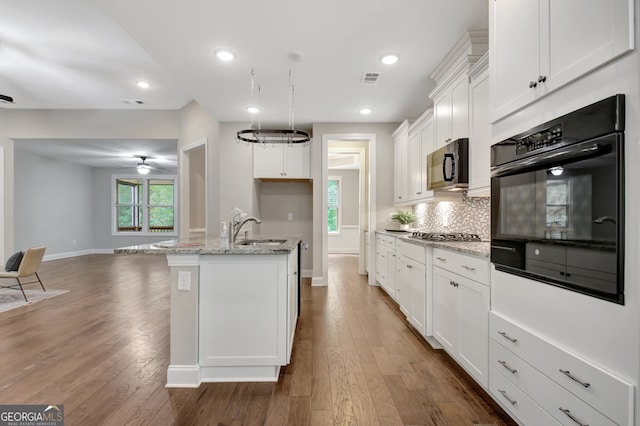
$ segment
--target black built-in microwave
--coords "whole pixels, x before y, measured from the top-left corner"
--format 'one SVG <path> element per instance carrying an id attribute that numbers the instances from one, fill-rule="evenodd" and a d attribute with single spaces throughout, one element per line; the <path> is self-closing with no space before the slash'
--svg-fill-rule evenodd
<path id="1" fill-rule="evenodd" d="M 624 161 L 623 157 L 624 135 L 624 95 L 616 95 L 535 127 L 491 146 L 491 260 L 496 269 L 624 305 Z"/>

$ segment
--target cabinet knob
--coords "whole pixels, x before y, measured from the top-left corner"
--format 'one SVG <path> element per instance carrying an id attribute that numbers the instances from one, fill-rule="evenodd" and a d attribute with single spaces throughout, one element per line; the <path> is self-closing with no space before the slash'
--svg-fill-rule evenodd
<path id="1" fill-rule="evenodd" d="M 538 78 L 537 82 L 540 83 L 546 82 L 546 76 L 540 75 Z"/>
<path id="2" fill-rule="evenodd" d="M 529 86 L 529 88 L 535 88 L 537 86 L 537 82 L 535 81 L 530 81 Z"/>

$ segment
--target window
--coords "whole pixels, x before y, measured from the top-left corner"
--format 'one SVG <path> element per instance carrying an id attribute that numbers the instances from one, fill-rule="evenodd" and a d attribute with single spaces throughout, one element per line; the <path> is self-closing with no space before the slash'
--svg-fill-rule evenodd
<path id="1" fill-rule="evenodd" d="M 339 234 L 341 230 L 341 195 L 342 188 L 340 176 L 329 176 L 327 188 L 328 188 L 328 232 L 331 234 Z"/>
<path id="2" fill-rule="evenodd" d="M 176 187 L 175 176 L 114 176 L 113 181 L 115 201 L 114 206 L 113 235 L 156 235 L 161 234 L 176 235 L 176 219 L 175 215 L 177 198 L 175 192 Z"/>

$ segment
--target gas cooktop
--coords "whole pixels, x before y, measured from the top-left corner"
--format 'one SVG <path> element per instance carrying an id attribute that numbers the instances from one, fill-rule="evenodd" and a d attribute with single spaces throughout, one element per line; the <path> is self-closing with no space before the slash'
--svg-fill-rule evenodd
<path id="1" fill-rule="evenodd" d="M 431 241 L 454 242 L 478 242 L 482 240 L 477 234 L 463 233 L 436 233 L 418 232 L 414 232 L 408 237 L 412 238 L 426 240 Z"/>

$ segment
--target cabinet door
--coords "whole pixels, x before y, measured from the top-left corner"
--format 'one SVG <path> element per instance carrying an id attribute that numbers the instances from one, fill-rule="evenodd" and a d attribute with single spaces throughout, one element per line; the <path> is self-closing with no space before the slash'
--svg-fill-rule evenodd
<path id="1" fill-rule="evenodd" d="M 445 90 L 444 92 L 434 99 L 434 149 L 437 149 L 443 146 L 451 140 L 451 101 L 450 90 Z"/>
<path id="2" fill-rule="evenodd" d="M 289 145 L 283 145 L 284 163 L 284 177 L 289 178 L 299 178 L 306 179 L 310 178 L 310 145 L 305 146 L 297 145 L 287 146 Z"/>
<path id="3" fill-rule="evenodd" d="M 457 318 L 458 314 L 457 301 L 455 289 L 453 283 L 458 276 L 438 267 L 434 267 L 433 298 L 433 323 L 434 336 L 450 354 L 455 355 L 456 343 L 458 339 L 458 322 Z"/>
<path id="4" fill-rule="evenodd" d="M 421 134 L 421 148 L 420 165 L 421 175 L 420 190 L 423 198 L 430 196 L 434 193 L 427 190 L 427 156 L 434 151 L 434 127 L 433 120 L 431 120 L 422 127 L 420 134 Z"/>
<path id="5" fill-rule="evenodd" d="M 468 112 L 469 98 L 469 83 L 467 75 L 463 74 L 458 77 L 452 84 L 451 89 L 451 134 L 450 139 L 455 140 L 461 138 L 467 138 L 469 135 L 469 116 Z"/>
<path id="6" fill-rule="evenodd" d="M 270 145 L 253 145 L 253 156 L 254 178 L 283 178 L 284 168 L 283 146 L 279 145 L 274 146 Z"/>
<path id="7" fill-rule="evenodd" d="M 425 330 L 425 291 L 426 281 L 425 270 L 425 266 L 416 262 L 408 262 L 407 265 L 409 282 L 411 286 L 411 294 L 409 314 L 409 320 L 416 329 L 424 336 Z"/>
<path id="8" fill-rule="evenodd" d="M 629 13 L 633 2 L 629 0 L 590 1 L 587 8 L 582 0 L 541 1 L 542 6 L 541 53 L 542 57 L 541 72 L 547 79 L 540 89 L 553 90 L 588 72 L 631 49 L 631 32 Z"/>
<path id="9" fill-rule="evenodd" d="M 457 295 L 458 317 L 458 334 L 457 359 L 466 370 L 486 389 L 488 385 L 488 344 L 489 338 L 488 334 L 489 318 L 489 287 L 472 280 L 462 277 L 458 277 L 453 281 L 457 284 L 454 288 Z"/>
<path id="10" fill-rule="evenodd" d="M 421 177 L 421 134 L 418 128 L 415 132 L 409 135 L 408 146 L 408 181 L 409 185 L 407 195 L 409 200 L 414 200 L 420 198 L 422 193 Z"/>
<path id="11" fill-rule="evenodd" d="M 400 272 L 397 276 L 396 285 L 396 293 L 400 309 L 407 317 L 409 317 L 409 313 L 411 301 L 411 276 L 409 273 L 408 263 L 406 258 L 400 257 Z"/>
<path id="12" fill-rule="evenodd" d="M 488 69 L 475 78 L 470 84 L 469 95 L 469 102 L 470 106 L 469 117 L 469 125 L 470 129 L 469 140 L 470 184 L 469 191 L 485 188 L 489 193 L 490 179 L 490 160 L 491 128 L 489 120 L 488 108 L 489 100 L 489 76 Z"/>
<path id="13" fill-rule="evenodd" d="M 299 279 L 298 250 L 297 248 L 289 255 L 288 262 L 288 304 L 287 331 L 287 353 L 286 358 L 287 364 L 290 362 L 298 315 L 298 304 L 299 298 L 298 294 L 299 290 L 298 281 Z"/>
<path id="14" fill-rule="evenodd" d="M 540 16 L 538 0 L 521 0 L 517 1 L 489 1 L 490 10 L 489 17 L 490 38 L 489 43 L 491 47 L 490 55 L 491 83 L 491 100 L 492 122 L 523 106 L 534 99 L 536 95 L 536 90 L 529 87 L 529 83 L 539 76 L 540 47 Z M 568 22 L 572 23 L 576 19 L 572 18 Z M 573 11 L 583 10 L 584 6 Z M 572 24 L 566 27 L 571 28 Z"/>
<path id="15" fill-rule="evenodd" d="M 376 256 L 375 271 L 376 281 L 386 289 L 386 279 L 387 257 L 387 248 L 381 243 L 376 242 Z"/>
<path id="16" fill-rule="evenodd" d="M 396 261 L 397 259 L 395 250 L 388 249 L 387 253 L 387 257 L 386 274 L 387 272 L 386 281 L 386 288 L 387 292 L 392 298 L 396 299 Z"/>
<path id="17" fill-rule="evenodd" d="M 407 154 L 408 134 L 404 133 L 394 140 L 394 203 L 401 203 L 409 200 L 406 196 L 407 190 Z"/>

